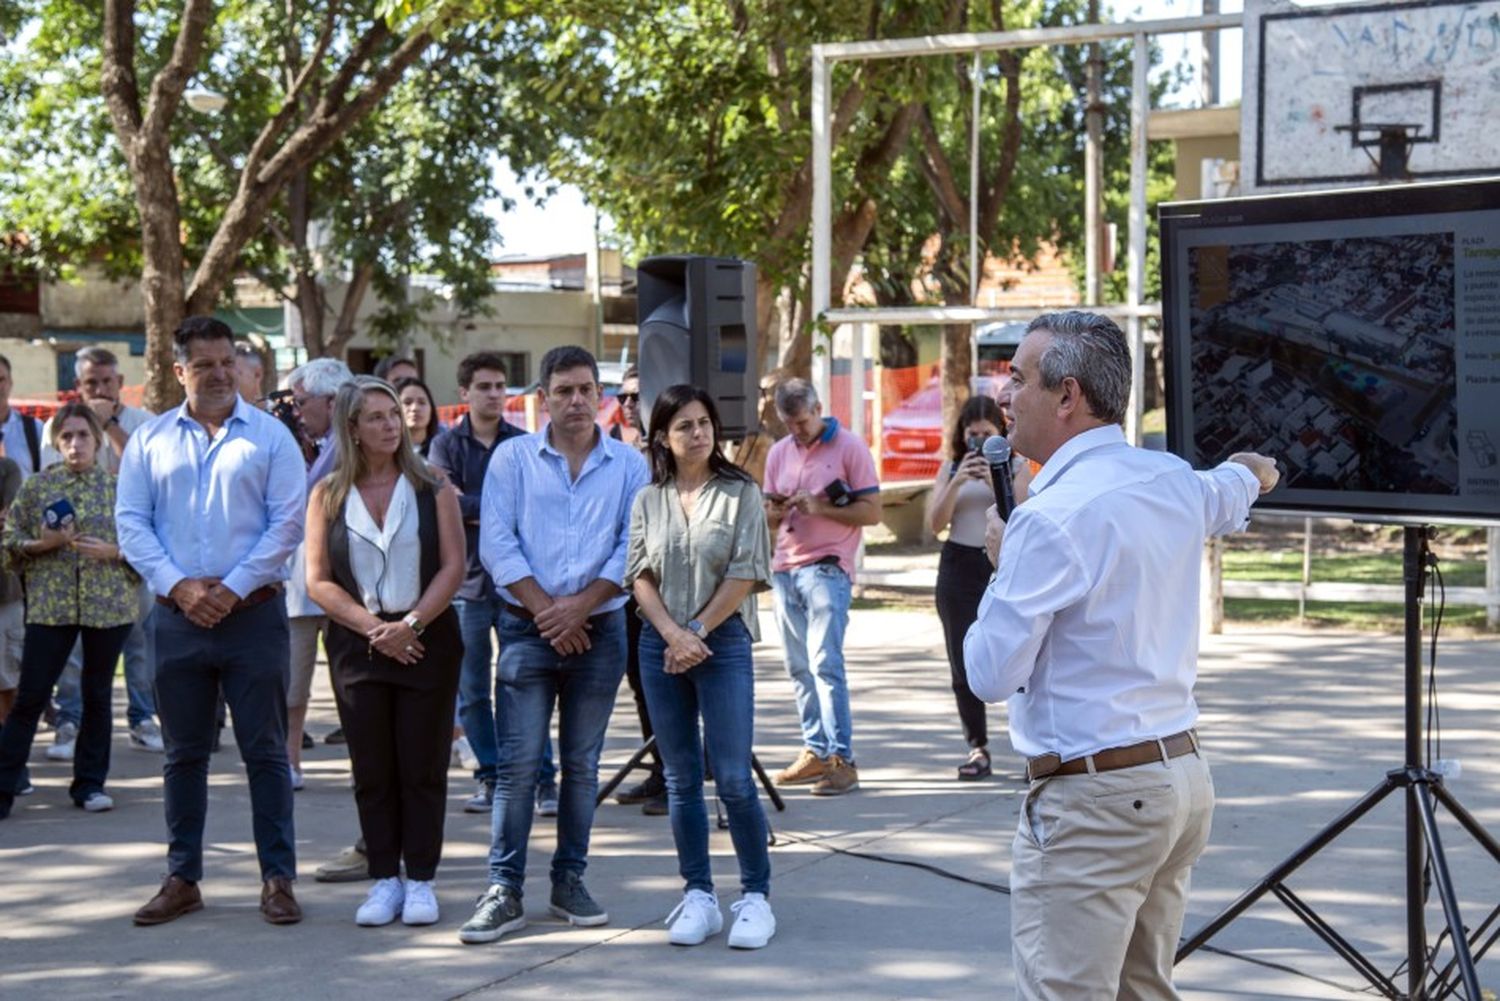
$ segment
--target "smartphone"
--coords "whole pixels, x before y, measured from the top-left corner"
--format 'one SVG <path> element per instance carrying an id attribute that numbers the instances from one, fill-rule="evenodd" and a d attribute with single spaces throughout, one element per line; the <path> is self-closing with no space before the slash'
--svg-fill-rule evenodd
<path id="1" fill-rule="evenodd" d="M 790 499 L 788 495 L 767 491 L 762 493 L 764 497 L 776 503 L 784 503 Z"/>
<path id="2" fill-rule="evenodd" d="M 76 522 L 76 513 L 68 498 L 60 498 L 43 510 L 43 523 L 46 528 L 53 530 L 59 530 L 71 527 Z"/>

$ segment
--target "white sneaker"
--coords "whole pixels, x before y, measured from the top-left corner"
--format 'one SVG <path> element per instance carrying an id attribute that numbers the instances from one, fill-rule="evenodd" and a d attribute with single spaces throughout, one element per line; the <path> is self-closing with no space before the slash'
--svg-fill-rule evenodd
<path id="1" fill-rule="evenodd" d="M 723 925 L 723 918 L 715 894 L 692 888 L 686 892 L 682 900 L 667 917 L 666 922 L 669 926 L 669 941 L 675 945 L 691 946 L 703 943 L 707 938 L 720 932 Z"/>
<path id="2" fill-rule="evenodd" d="M 471 772 L 479 768 L 479 761 L 473 751 L 470 743 L 466 736 L 460 736 L 453 741 L 453 764 Z"/>
<path id="3" fill-rule="evenodd" d="M 72 761 L 74 757 L 78 730 L 78 726 L 70 722 L 63 722 L 57 727 L 53 745 L 46 750 L 45 755 L 48 760 L 61 761 Z"/>
<path id="4" fill-rule="evenodd" d="M 401 913 L 402 922 L 409 926 L 436 924 L 440 918 L 439 906 L 434 893 L 432 881 L 408 880 L 404 884 L 405 898 Z"/>
<path id="5" fill-rule="evenodd" d="M 129 728 L 130 745 L 139 750 L 155 753 L 164 753 L 164 742 L 159 726 L 154 720 L 147 719 Z"/>
<path id="6" fill-rule="evenodd" d="M 292 791 L 300 791 L 304 789 L 305 785 L 305 778 L 303 772 L 294 766 L 289 765 L 289 771 Z"/>
<path id="7" fill-rule="evenodd" d="M 112 810 L 114 804 L 112 798 L 101 791 L 96 791 L 87 795 L 80 805 L 86 812 L 103 812 Z"/>
<path id="8" fill-rule="evenodd" d="M 370 890 L 365 902 L 361 905 L 356 914 L 356 925 L 369 927 L 382 926 L 393 922 L 401 912 L 404 900 L 404 892 L 401 879 L 394 877 L 378 880 Z"/>
<path id="9" fill-rule="evenodd" d="M 730 910 L 737 916 L 728 934 L 728 945 L 733 948 L 746 949 L 756 949 L 764 947 L 775 934 L 776 922 L 769 903 L 764 895 L 759 893 L 746 893 L 743 898 L 732 905 Z"/>

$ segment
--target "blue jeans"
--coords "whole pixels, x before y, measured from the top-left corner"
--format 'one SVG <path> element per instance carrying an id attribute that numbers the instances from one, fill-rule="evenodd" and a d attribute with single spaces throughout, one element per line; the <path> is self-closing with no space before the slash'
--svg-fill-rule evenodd
<path id="1" fill-rule="evenodd" d="M 134 624 L 127 636 L 123 649 L 127 700 L 127 723 L 132 728 L 156 716 L 154 686 L 154 646 L 147 619 Z M 82 657 L 81 644 L 75 644 L 57 684 L 58 722 L 80 723 L 83 703 L 80 682 Z"/>
<path id="2" fill-rule="evenodd" d="M 453 603 L 458 614 L 464 650 L 460 671 L 458 720 L 480 765 L 473 773 L 475 780 L 493 785 L 496 781 L 499 739 L 506 730 L 498 678 L 494 682 L 495 701 L 491 702 L 492 680 L 491 672 L 494 654 L 491 638 L 492 630 L 497 629 L 503 602 L 497 597 L 477 600 L 456 599 Z M 549 735 L 540 763 L 536 780 L 539 787 L 550 787 L 555 784 L 556 774 Z"/>
<path id="3" fill-rule="evenodd" d="M 623 609 L 595 615 L 590 621 L 591 649 L 578 656 L 562 656 L 540 634 L 535 623 L 502 608 L 498 621 L 501 649 L 498 667 L 499 697 L 506 726 L 502 736 L 492 820 L 490 880 L 521 895 L 527 864 L 527 845 L 532 824 L 537 772 L 548 736 L 554 703 L 558 706 L 560 763 L 562 768 L 557 825 L 557 846 L 550 871 L 554 883 L 570 872 L 581 875 L 585 869 L 598 783 L 598 760 L 626 661 L 626 632 Z"/>
<path id="4" fill-rule="evenodd" d="M 705 750 L 718 795 L 726 807 L 731 837 L 739 863 L 743 891 L 768 894 L 770 873 L 766 820 L 755 787 L 751 763 L 753 737 L 754 681 L 750 634 L 739 615 L 734 615 L 706 638 L 713 655 L 683 674 L 667 674 L 664 669 L 665 642 L 651 624 L 644 624 L 640 642 L 641 681 L 665 769 L 670 815 L 681 875 L 687 888 L 713 892 L 707 812 L 703 792 Z M 698 718 L 702 714 L 703 738 L 699 735 Z"/>
<path id="5" fill-rule="evenodd" d="M 835 564 L 815 564 L 773 574 L 776 619 L 784 646 L 787 669 L 793 683 L 805 746 L 821 758 L 836 754 L 853 764 L 850 704 L 842 650 L 851 598 L 851 579 Z"/>
<path id="6" fill-rule="evenodd" d="M 154 616 L 160 719 L 165 744 L 164 801 L 169 838 L 168 872 L 193 883 L 201 879 L 210 754 L 216 730 L 216 706 L 221 688 L 232 714 L 235 736 L 248 775 L 254 834 L 262 878 L 295 878 L 295 844 L 292 794 L 286 749 L 290 640 L 285 601 L 274 599 L 231 614 L 211 630 L 192 624 L 182 613 L 162 607 Z"/>

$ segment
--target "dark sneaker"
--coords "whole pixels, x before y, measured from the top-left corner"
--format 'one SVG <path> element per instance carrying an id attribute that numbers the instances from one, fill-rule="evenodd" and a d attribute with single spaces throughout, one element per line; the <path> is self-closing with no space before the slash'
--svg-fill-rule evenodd
<path id="1" fill-rule="evenodd" d="M 525 927 L 526 920 L 520 899 L 508 888 L 497 884 L 492 886 L 478 899 L 473 917 L 459 929 L 459 940 L 466 944 L 481 944 L 495 941 L 505 934 Z"/>
<path id="2" fill-rule="evenodd" d="M 338 727 L 324 738 L 325 745 L 338 745 L 348 743 L 342 727 Z"/>
<path id="3" fill-rule="evenodd" d="M 538 785 L 535 796 L 535 809 L 538 816 L 545 817 L 557 817 L 559 810 L 558 790 L 556 784 Z"/>
<path id="4" fill-rule="evenodd" d="M 579 876 L 574 873 L 567 873 L 560 882 L 553 883 L 549 912 L 575 926 L 586 927 L 602 926 L 608 923 L 608 915 L 591 897 Z"/>
<path id="5" fill-rule="evenodd" d="M 643 780 L 617 793 L 614 798 L 617 804 L 624 805 L 643 804 L 652 799 L 665 795 L 666 789 L 663 777 L 652 772 Z"/>
<path id="6" fill-rule="evenodd" d="M 664 792 L 659 795 L 651 798 L 643 802 L 641 807 L 642 813 L 648 816 L 665 816 L 669 814 L 669 803 L 667 794 Z"/>
<path id="7" fill-rule="evenodd" d="M 301 749 L 306 750 L 314 749 L 316 745 L 312 736 L 304 730 L 301 740 Z"/>
<path id="8" fill-rule="evenodd" d="M 494 800 L 494 783 L 480 782 L 477 787 L 476 792 L 466 801 L 463 809 L 465 813 L 478 814 L 487 814 L 491 812 Z"/>

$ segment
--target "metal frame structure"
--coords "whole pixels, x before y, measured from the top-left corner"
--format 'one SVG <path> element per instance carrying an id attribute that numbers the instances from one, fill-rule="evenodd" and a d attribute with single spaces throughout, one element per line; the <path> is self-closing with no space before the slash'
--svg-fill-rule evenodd
<path id="1" fill-rule="evenodd" d="M 1146 200 L 1149 38 L 1160 35 L 1241 28 L 1242 15 L 1232 13 L 1115 23 L 819 44 L 812 51 L 812 96 L 813 174 L 811 300 L 813 316 L 834 323 L 976 323 L 1017 317 L 1017 313 L 1033 314 L 1037 311 L 980 307 L 977 300 L 980 266 L 977 226 L 980 76 L 982 53 L 1043 46 L 1082 44 L 1129 37 L 1134 42 L 1131 123 L 1131 184 L 1127 302 L 1123 305 L 1090 304 L 1085 307 L 1125 320 L 1133 359 L 1132 399 L 1125 428 L 1132 440 L 1138 440 L 1142 405 L 1139 389 L 1144 372 L 1143 318 L 1160 316 L 1160 305 L 1143 303 L 1147 230 Z M 970 206 L 970 304 L 966 306 L 831 309 L 832 195 L 831 75 L 834 63 L 882 59 L 971 54 L 974 85 L 969 156 Z M 864 379 L 851 377 L 851 411 L 859 431 L 863 416 Z M 814 353 L 814 378 L 825 400 L 829 390 L 830 360 Z M 1096 287 L 1098 261 L 1089 257 L 1090 288 Z M 860 350 L 856 349 L 860 373 L 864 368 Z"/>

